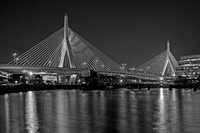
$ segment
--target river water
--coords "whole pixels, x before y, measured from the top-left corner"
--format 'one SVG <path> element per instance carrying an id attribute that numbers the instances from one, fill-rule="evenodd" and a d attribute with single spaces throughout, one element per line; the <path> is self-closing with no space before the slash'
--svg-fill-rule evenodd
<path id="1" fill-rule="evenodd" d="M 0 95 L 0 132 L 3 133 L 68 133 L 134 133 L 138 133 L 142 132 L 147 133 L 153 132 L 158 133 L 162 132 L 183 133 L 193 132 L 195 133 L 200 132 L 200 90 L 196 91 L 182 89 L 169 91 L 168 89 L 159 88 L 157 89 L 151 89 L 149 92 L 147 89 L 137 90 L 121 89 L 117 90 L 97 91 L 64 90 L 40 91 L 31 91 L 24 93 L 16 93 Z"/>

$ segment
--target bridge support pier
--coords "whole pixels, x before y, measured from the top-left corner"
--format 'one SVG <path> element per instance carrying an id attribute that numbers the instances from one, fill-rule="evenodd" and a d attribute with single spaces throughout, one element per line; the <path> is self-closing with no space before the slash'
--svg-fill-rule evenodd
<path id="1" fill-rule="evenodd" d="M 194 86 L 193 91 L 197 91 L 197 87 L 195 87 Z"/>
<path id="2" fill-rule="evenodd" d="M 75 85 L 76 81 L 77 75 L 74 74 L 70 76 L 69 83 L 71 85 Z"/>
<path id="3" fill-rule="evenodd" d="M 150 85 L 148 85 L 148 90 L 150 90 Z"/>
<path id="4" fill-rule="evenodd" d="M 57 77 L 60 84 L 61 82 L 62 85 L 67 84 L 74 85 L 76 82 L 77 75 L 73 74 L 72 76 L 71 74 L 69 79 L 65 77 L 67 76 L 65 75 L 61 75 Z M 68 80 L 67 81 L 67 79 L 68 79 Z"/>
<path id="5" fill-rule="evenodd" d="M 169 91 L 172 91 L 172 87 L 170 85 L 169 87 Z"/>
<path id="6" fill-rule="evenodd" d="M 141 90 L 141 86 L 139 84 L 139 90 Z"/>
<path id="7" fill-rule="evenodd" d="M 66 84 L 66 79 L 65 75 L 61 75 L 57 77 L 60 84 L 61 83 L 62 85 Z"/>

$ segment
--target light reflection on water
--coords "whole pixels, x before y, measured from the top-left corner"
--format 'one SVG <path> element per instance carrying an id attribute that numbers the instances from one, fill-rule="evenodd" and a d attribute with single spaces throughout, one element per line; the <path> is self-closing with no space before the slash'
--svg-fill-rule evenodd
<path id="1" fill-rule="evenodd" d="M 176 90 L 170 91 L 167 89 L 159 88 L 161 89 L 153 89 L 149 91 L 145 89 L 143 90 L 136 90 L 120 89 L 116 91 L 92 91 L 84 92 L 85 91 L 68 90 L 39 91 L 23 93 L 17 93 L 2 95 L 0 97 L 0 131 L 8 133 L 11 132 L 18 132 L 23 133 L 27 132 L 32 133 L 38 132 L 43 133 L 75 133 L 114 132 L 124 133 L 141 132 L 200 132 L 200 94 L 199 89 L 196 93 L 190 90 Z"/>
<path id="2" fill-rule="evenodd" d="M 157 109 L 157 113 L 155 115 L 156 119 L 157 117 L 157 122 L 155 122 L 155 127 L 156 125 L 155 130 L 157 130 L 159 132 L 169 131 L 168 127 L 167 118 L 167 112 L 166 108 L 167 104 L 165 101 L 165 96 L 163 91 L 164 91 L 162 87 L 160 90 L 159 97 L 157 103 L 158 108 Z"/>
<path id="3" fill-rule="evenodd" d="M 10 119 L 9 121 L 9 111 L 10 113 L 9 108 L 9 103 L 8 94 L 6 94 L 4 95 L 5 101 L 5 112 L 6 122 L 5 120 L 6 126 L 6 133 L 9 133 L 10 129 L 9 124 Z"/>
<path id="4" fill-rule="evenodd" d="M 26 122 L 27 126 L 26 128 L 28 131 L 28 133 L 36 133 L 38 130 L 39 129 L 38 124 L 37 110 L 36 105 L 35 93 L 34 93 L 30 91 L 26 93 Z"/>

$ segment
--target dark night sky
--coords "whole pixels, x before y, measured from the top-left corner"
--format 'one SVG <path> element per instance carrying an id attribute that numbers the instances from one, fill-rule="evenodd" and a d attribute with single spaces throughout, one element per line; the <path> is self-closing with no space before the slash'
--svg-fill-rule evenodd
<path id="1" fill-rule="evenodd" d="M 47 37 L 62 27 L 64 14 L 67 13 L 69 17 L 69 27 L 91 43 L 109 57 L 119 64 L 126 62 L 129 67 L 137 67 L 165 50 L 167 40 L 171 41 L 171 50 L 176 59 L 179 60 L 180 56 L 195 54 L 200 54 L 200 9 L 198 3 L 177 1 L 175 2 L 128 2 L 125 1 L 121 2 L 81 2 L 61 1 L 57 0 L 54 2 L 28 2 L 1 3 L 0 14 L 0 63 L 5 63 L 13 59 L 12 54 L 15 52 L 21 54 Z"/>

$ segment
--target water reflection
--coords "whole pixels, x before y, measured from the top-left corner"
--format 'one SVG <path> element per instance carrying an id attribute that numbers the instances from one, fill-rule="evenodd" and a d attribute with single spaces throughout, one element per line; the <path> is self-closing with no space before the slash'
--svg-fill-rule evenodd
<path id="1" fill-rule="evenodd" d="M 176 92 L 176 90 L 173 91 L 169 94 L 171 94 L 169 98 L 172 100 L 170 102 L 168 99 L 168 103 L 170 103 L 168 108 L 169 108 L 170 113 L 168 115 L 168 119 L 170 119 L 171 123 L 170 121 L 169 128 L 171 132 L 181 132 L 180 130 L 182 129 L 179 127 L 182 123 L 180 119 L 181 118 L 180 116 L 182 115 L 182 111 L 181 107 L 182 103 L 182 98 L 181 100 L 180 94 L 181 96 L 183 92 L 179 91 L 180 92 Z"/>
<path id="2" fill-rule="evenodd" d="M 129 133 L 136 132 L 196 132 L 200 131 L 200 126 L 199 128 L 200 120 L 199 118 L 200 114 L 200 102 L 199 91 L 195 92 L 188 90 L 175 90 L 171 91 L 161 88 L 162 89 L 142 90 L 135 90 L 121 89 L 117 91 L 91 91 L 85 92 L 73 90 L 40 91 L 36 92 L 18 93 L 7 95 L 0 95 L 0 131 L 8 133 L 11 132 L 26 132 L 33 133 L 37 132 L 44 133 L 64 133 L 68 132 L 73 133 L 116 132 L 122 133 L 125 132 Z"/>
<path id="3" fill-rule="evenodd" d="M 155 114 L 157 118 L 157 122 L 155 124 L 156 127 L 155 128 L 156 131 L 161 132 L 167 132 L 169 130 L 168 127 L 169 126 L 167 120 L 166 107 L 164 107 L 168 104 L 165 102 L 165 96 L 163 92 L 164 91 L 163 88 L 160 88 L 160 90 L 158 102 L 158 112 Z"/>
<path id="4" fill-rule="evenodd" d="M 117 106 L 120 108 L 117 111 L 118 114 L 117 115 L 118 118 L 122 120 L 118 122 L 117 125 L 117 131 L 122 132 L 129 132 L 133 129 L 131 128 L 134 128 L 134 124 L 132 124 L 133 121 L 131 120 L 136 119 L 137 115 L 136 116 L 132 116 L 131 114 L 132 112 L 130 111 L 133 111 L 133 114 L 135 110 L 132 110 L 131 108 L 131 104 L 130 104 L 132 99 L 133 98 L 128 96 L 130 95 L 126 93 L 128 92 L 123 92 L 122 91 L 121 96 L 118 101 Z M 125 100 L 124 98 L 126 97 L 127 99 Z"/>
<path id="5" fill-rule="evenodd" d="M 43 103 L 44 108 L 44 112 L 40 121 L 42 121 L 42 117 L 44 119 L 44 124 L 43 128 L 44 127 L 42 131 L 41 129 L 41 132 L 50 133 L 55 126 L 56 128 L 56 125 L 54 123 L 55 119 L 54 121 L 55 115 L 53 111 L 55 110 L 53 110 L 54 106 L 54 100 L 52 94 L 53 93 L 49 93 L 47 92 L 43 94 L 44 100 L 43 98 L 44 104 Z"/>
<path id="6" fill-rule="evenodd" d="M 34 93 L 30 91 L 27 93 L 26 94 L 26 125 L 27 123 L 26 129 L 27 129 L 29 133 L 35 133 L 37 132 L 39 128 L 38 123 L 37 111 L 36 106 L 35 93 Z"/>
<path id="7" fill-rule="evenodd" d="M 0 129 L 1 132 L 11 133 L 16 132 L 20 132 L 20 133 L 24 132 L 24 116 L 23 101 L 23 97 L 21 95 L 15 94 L 10 94 L 12 95 L 5 94 L 4 97 L 4 115 L 5 119 L 1 117 L 1 119 L 4 119 L 5 121 L 5 127 L 4 125 L 3 130 Z"/>
<path id="8" fill-rule="evenodd" d="M 61 91 L 57 91 L 56 94 L 56 103 L 57 101 L 56 108 L 56 125 L 57 129 L 56 132 L 61 133 L 67 131 L 65 132 L 69 132 L 67 127 L 68 127 L 69 124 L 68 123 L 69 119 L 67 118 L 68 114 L 68 108 L 66 108 L 66 107 L 68 103 L 67 98 L 65 100 L 64 93 Z"/>
<path id="9" fill-rule="evenodd" d="M 9 98 L 8 94 L 5 94 L 4 97 L 5 106 L 5 110 L 6 124 L 6 131 L 4 132 L 9 133 L 10 131 L 10 126 L 9 121 L 10 123 L 9 112 L 10 112 L 9 109 Z"/>

